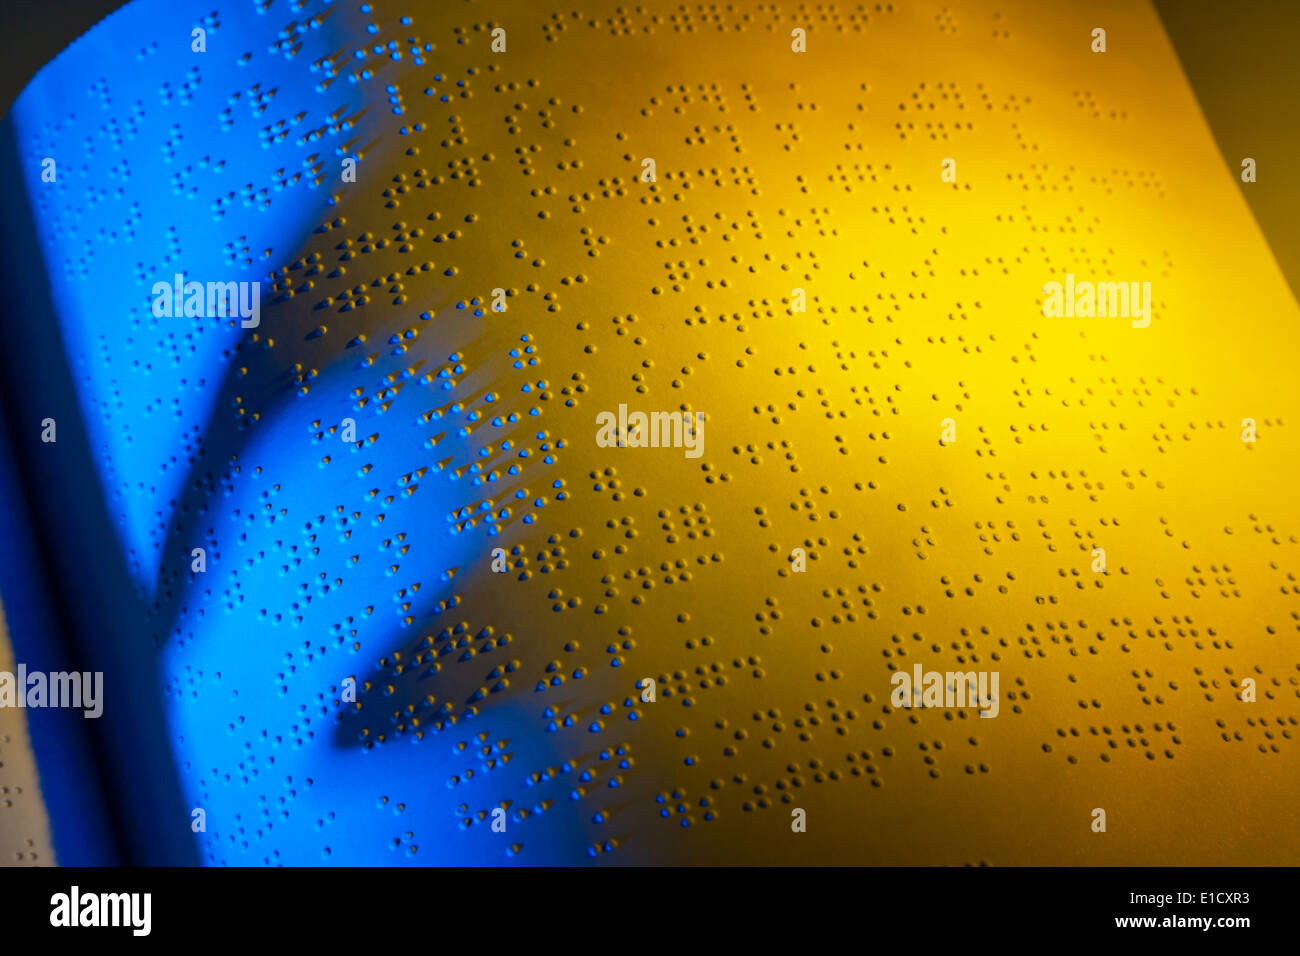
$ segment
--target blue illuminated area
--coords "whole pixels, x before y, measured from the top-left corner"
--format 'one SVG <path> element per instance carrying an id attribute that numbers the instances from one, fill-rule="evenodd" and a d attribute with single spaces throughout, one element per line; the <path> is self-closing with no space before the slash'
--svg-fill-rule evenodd
<path id="1" fill-rule="evenodd" d="M 199 15 L 197 5 L 137 1 L 106 19 L 40 73 L 14 107 L 18 136 L 29 162 L 23 164 L 70 360 L 76 368 L 81 407 L 133 573 L 141 588 L 155 587 L 172 506 L 180 494 L 244 329 L 232 319 L 154 317 L 152 288 L 158 281 L 257 282 L 316 225 L 331 201 L 327 183 L 353 139 L 352 118 L 366 104 L 367 85 L 347 82 L 321 60 L 345 43 L 344 17 L 325 12 L 276 31 L 258 6 L 246 3 Z M 46 157 L 55 161 L 55 182 L 41 181 Z M 195 29 L 203 31 L 205 52 L 195 52 Z"/>
<path id="2" fill-rule="evenodd" d="M 415 222 L 389 236 L 384 183 L 414 162 L 404 137 L 422 128 L 409 120 L 392 69 L 428 66 L 433 45 L 420 39 L 412 16 L 383 18 L 369 5 L 297 4 L 292 19 L 247 2 L 211 15 L 194 3 L 138 2 L 105 20 L 42 72 L 15 107 L 15 124 L 62 335 L 97 475 L 68 478 L 81 494 L 103 494 L 119 541 L 102 543 L 128 570 L 138 592 L 104 611 L 97 653 L 153 660 L 153 670 L 124 667 L 116 694 L 114 756 L 123 774 L 139 776 L 126 734 L 160 703 L 185 816 L 165 824 L 191 832 L 201 863 L 243 865 L 507 862 L 528 842 L 531 862 L 586 859 L 600 848 L 570 814 L 541 829 L 526 822 L 561 800 L 580 800 L 585 781 L 615 790 L 629 754 L 613 740 L 578 758 L 556 730 L 578 731 L 565 708 L 501 690 L 521 682 L 513 635 L 461 607 L 467 578 L 487 572 L 487 554 L 567 493 L 553 470 L 566 446 L 541 420 L 539 342 L 527 331 L 489 342 L 476 327 L 487 307 L 478 294 L 459 299 L 418 284 L 457 273 L 414 260 Z M 259 283 L 258 320 L 156 309 L 155 283 Z M 345 161 L 361 157 L 369 185 L 350 209 L 342 200 Z M 386 112 L 402 125 L 383 142 L 359 120 Z M 176 856 L 161 842 L 134 846 L 135 859 L 168 862 Z M 374 272 L 351 268 L 358 257 L 380 252 Z M 494 810 L 518 836 L 493 833 Z M 46 157 L 57 164 L 53 183 L 41 179 Z M 403 36 L 358 46 L 357 37 Z M 163 822 L 140 819 L 136 833 Z"/>
<path id="3" fill-rule="evenodd" d="M 451 481 L 432 464 L 421 479 L 411 474 L 421 450 L 384 445 L 384 431 L 358 430 L 359 447 L 343 442 L 332 427 L 304 437 L 299 420 L 325 420 L 348 381 L 346 370 L 326 371 L 289 415 L 272 415 L 240 452 L 241 470 L 221 492 L 222 539 L 238 543 L 220 551 L 220 566 L 234 568 L 221 592 L 192 586 L 175 629 L 184 636 L 163 654 L 171 718 L 181 752 L 225 757 L 223 772 L 213 773 L 197 761 L 187 768 L 195 804 L 209 810 L 209 820 L 233 821 L 233 830 L 214 835 L 210 850 L 216 860 L 234 862 L 269 851 L 269 862 L 415 863 L 467 862 L 501 854 L 487 825 L 455 843 L 434 837 L 452 824 L 476 773 L 489 762 L 514 781 L 532 764 L 542 769 L 564 761 L 518 705 L 496 706 L 488 724 L 455 726 L 485 675 L 513 673 L 512 639 L 489 629 L 466 630 L 450 582 L 455 572 L 483 556 L 483 535 L 466 522 L 506 520 L 509 507 L 462 507 L 471 478 Z M 377 683 L 357 691 L 367 708 L 334 721 L 344 676 Z M 453 455 L 464 442 L 457 429 L 438 444 L 436 458 Z M 389 648 L 389 665 L 371 678 L 375 646 Z M 473 681 L 457 674 L 466 663 L 473 668 Z M 397 489 L 392 503 L 378 489 Z"/>

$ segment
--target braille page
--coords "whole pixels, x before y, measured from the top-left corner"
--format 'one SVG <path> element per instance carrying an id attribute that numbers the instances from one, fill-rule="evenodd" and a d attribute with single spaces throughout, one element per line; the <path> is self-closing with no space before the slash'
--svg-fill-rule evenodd
<path id="1" fill-rule="evenodd" d="M 942 3 L 247 3 L 219 10 L 185 1 L 133 3 L 86 34 L 38 77 L 15 107 L 26 181 L 97 473 L 78 477 L 104 496 L 118 539 L 82 543 L 125 565 L 148 627 L 104 622 L 103 646 L 151 647 L 155 668 L 111 696 L 158 700 L 203 863 L 1289 864 L 1297 857 L 1297 664 L 1296 305 L 1241 194 L 1248 169 L 1225 165 L 1149 4 Z"/>

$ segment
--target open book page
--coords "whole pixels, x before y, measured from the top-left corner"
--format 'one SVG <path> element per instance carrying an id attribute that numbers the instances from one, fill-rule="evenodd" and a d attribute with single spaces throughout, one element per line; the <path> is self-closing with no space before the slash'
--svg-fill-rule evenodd
<path id="1" fill-rule="evenodd" d="M 212 864 L 561 863 L 1276 864 L 1295 859 L 1294 780 L 1283 768 L 1296 716 L 1296 409 L 1297 306 L 1209 133 L 1154 11 L 1146 4 L 934 3 L 799 5 L 283 4 L 211 5 L 143 0 L 109 17 L 36 77 L 7 120 L 39 274 L 9 275 L 15 300 L 47 323 L 5 330 L 16 441 L 84 670 L 104 673 L 105 703 L 96 731 L 125 844 L 147 860 Z"/>

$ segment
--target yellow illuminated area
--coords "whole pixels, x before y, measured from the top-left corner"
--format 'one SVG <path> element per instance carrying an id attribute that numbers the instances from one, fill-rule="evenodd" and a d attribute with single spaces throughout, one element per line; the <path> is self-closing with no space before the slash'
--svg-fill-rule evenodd
<path id="1" fill-rule="evenodd" d="M 49 865 L 55 863 L 48 818 L 42 798 L 36 764 L 23 711 L 11 708 L 0 708 L 0 811 L 3 815 L 0 819 L 0 861 L 5 865 Z M 2 606 L 0 606 L 0 670 L 13 674 L 16 665 Z"/>
<path id="2" fill-rule="evenodd" d="M 557 585 L 582 606 L 542 622 L 553 639 L 600 651 L 625 627 L 637 643 L 632 672 L 595 667 L 580 701 L 621 698 L 642 674 L 658 679 L 658 702 L 640 707 L 634 779 L 662 790 L 669 818 L 628 827 L 624 860 L 907 864 L 1283 864 L 1296 859 L 1297 571 L 1293 441 L 1297 308 L 1213 142 L 1154 12 L 1143 4 L 650 4 L 572 14 L 526 3 L 465 31 L 480 46 L 497 21 L 534 42 L 512 44 L 489 91 L 462 107 L 476 147 L 534 172 L 472 201 L 486 221 L 511 223 L 485 235 L 466 287 L 493 287 L 508 239 L 527 250 L 505 275 L 520 294 L 493 330 L 537 329 L 552 383 L 586 384 L 573 409 L 551 409 L 569 440 L 570 524 L 551 514 L 529 540 L 530 557 L 558 533 L 568 566 L 513 588 L 506 604 L 483 583 L 469 599 L 492 604 L 499 629 L 528 631 L 536 600 Z M 595 414 L 623 403 L 631 409 L 704 412 L 704 456 L 693 462 L 679 449 L 600 449 L 589 440 Z M 891 670 L 999 671 L 1000 711 L 890 708 Z M 1080 281 L 1151 283 L 1153 318 L 1145 329 L 1126 318 L 1044 318 L 1043 287 L 1070 274 Z M 807 550 L 807 572 L 791 573 L 792 549 Z M 1246 676 L 1258 687 L 1254 704 L 1238 699 Z M 793 809 L 806 810 L 806 833 L 791 832 Z M 806 53 L 792 52 L 793 29 L 806 29 Z M 1093 53 L 1093 28 L 1105 28 L 1107 51 Z M 656 182 L 640 181 L 645 157 L 655 160 Z"/>

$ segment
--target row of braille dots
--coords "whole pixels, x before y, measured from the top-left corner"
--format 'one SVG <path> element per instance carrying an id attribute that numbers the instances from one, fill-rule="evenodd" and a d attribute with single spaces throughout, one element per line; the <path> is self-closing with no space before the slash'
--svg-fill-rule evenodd
<path id="1" fill-rule="evenodd" d="M 940 32 L 956 35 L 959 32 L 956 19 L 949 8 L 945 7 L 934 17 Z M 1011 34 L 1008 30 L 1004 29 L 1001 23 L 1001 13 L 995 12 L 993 15 L 994 25 L 991 35 L 997 39 L 1009 39 Z"/>
<path id="2" fill-rule="evenodd" d="M 642 22 L 637 30 L 626 8 L 620 6 L 614 14 L 601 19 L 589 18 L 585 24 L 591 29 L 604 29 L 614 36 L 630 36 L 638 32 L 648 35 L 654 35 L 656 26 L 671 25 L 675 32 L 693 33 L 710 27 L 719 32 L 746 32 L 754 22 L 755 14 L 742 7 L 738 17 L 736 8 L 730 5 L 722 9 L 710 4 L 707 8 L 700 4 L 694 13 L 682 4 L 673 12 L 665 15 L 651 12 L 639 6 L 632 11 Z M 847 22 L 855 32 L 860 32 L 864 24 L 871 23 L 873 13 L 877 16 L 895 13 L 893 3 L 877 3 L 869 10 L 861 4 L 847 14 Z M 806 25 L 810 29 L 816 21 L 833 25 L 838 33 L 845 29 L 840 12 L 833 7 L 824 9 L 818 6 L 818 15 Z M 547 38 L 552 41 L 567 28 L 563 13 L 552 12 L 552 23 L 542 25 Z M 768 21 L 765 25 L 769 31 L 783 19 L 779 6 L 770 3 L 765 9 L 761 4 L 757 11 L 765 14 Z M 567 16 L 571 20 L 580 21 L 584 15 L 574 10 Z M 795 22 L 789 17 L 784 17 L 787 22 Z"/>
<path id="3" fill-rule="evenodd" d="M 337 77 L 340 66 L 349 59 L 363 61 L 369 56 L 387 56 L 392 62 L 403 60 L 403 45 L 394 39 L 385 43 L 376 43 L 370 48 L 359 47 L 348 57 L 337 54 L 326 55 L 315 61 L 309 67 L 310 71 L 324 74 L 325 79 L 316 85 L 317 92 L 324 92 Z M 435 45 L 425 41 L 415 34 L 405 38 L 405 54 L 416 68 L 425 65 L 425 57 L 434 51 Z M 374 73 L 367 68 L 348 74 L 349 82 L 372 79 Z M 366 25 L 366 30 L 371 36 L 378 34 L 381 29 L 378 24 L 373 23 Z M 402 27 L 410 26 L 413 21 L 410 16 L 402 16 L 399 22 Z M 372 12 L 369 4 L 362 6 L 362 13 Z"/>
<path id="4" fill-rule="evenodd" d="M 242 269 L 249 268 L 253 263 L 251 249 L 246 235 L 241 235 L 223 245 L 223 253 L 226 264 L 231 265 L 239 264 Z"/>
<path id="5" fill-rule="evenodd" d="M 16 863 L 27 865 L 38 863 L 41 859 L 39 853 L 34 850 L 35 842 L 32 838 L 24 838 L 24 849 L 16 850 L 14 858 Z M 7 786 L 0 786 L 0 795 L 5 796 L 4 805 L 9 807 L 11 803 L 6 796 L 11 792 L 11 788 Z M 12 792 L 16 794 L 21 794 L 21 787 L 13 787 Z"/>
<path id="6" fill-rule="evenodd" d="M 1220 689 L 1219 679 L 1215 678 L 1205 678 L 1205 672 L 1198 666 L 1194 666 L 1193 671 L 1198 678 L 1198 685 L 1204 692 L 1205 700 L 1212 702 L 1217 700 L 1213 692 Z M 1235 676 L 1231 666 L 1224 666 L 1223 671 L 1229 678 L 1228 683 L 1231 689 L 1230 698 L 1240 699 L 1241 681 Z M 1300 679 L 1292 675 L 1288 680 L 1293 687 L 1300 687 Z M 1262 691 L 1266 699 L 1274 700 L 1274 692 L 1266 688 Z M 1280 679 L 1272 678 L 1271 683 L 1274 688 L 1282 687 Z M 1252 670 L 1262 678 L 1263 670 L 1258 665 Z M 1178 690 L 1177 685 L 1170 681 L 1172 689 Z M 1300 699 L 1300 690 L 1296 690 L 1294 695 Z M 1150 701 L 1144 698 L 1144 703 L 1150 704 Z M 1196 650 L 1204 649 L 1198 644 Z M 1300 663 L 1295 668 L 1300 672 Z M 1216 641 L 1216 649 L 1220 649 Z M 1151 676 L 1148 670 L 1147 677 Z"/>
<path id="7" fill-rule="evenodd" d="M 277 92 L 274 88 L 263 91 L 259 82 L 244 91 L 236 91 L 227 98 L 227 106 L 220 114 L 218 120 L 222 131 L 227 131 L 234 125 L 234 114 L 233 109 L 242 99 L 247 103 L 252 116 L 261 116 L 269 107 Z M 276 141 L 283 141 L 286 135 L 282 133 L 284 120 L 279 129 L 263 128 L 259 133 L 263 141 L 263 147 L 270 145 L 276 133 L 281 133 Z"/>
<path id="8" fill-rule="evenodd" d="M 186 78 L 179 88 L 174 89 L 169 82 L 164 81 L 159 89 L 160 105 L 165 106 L 173 105 L 173 99 L 182 106 L 189 105 L 195 94 L 201 81 L 199 68 L 195 66 L 186 72 Z"/>
<path id="9" fill-rule="evenodd" d="M 119 120 L 116 114 L 108 117 L 98 130 L 98 134 L 108 141 L 115 151 L 120 151 L 126 143 L 136 138 L 145 114 L 143 103 L 137 100 L 130 108 L 124 121 Z M 93 147 L 85 150 L 87 156 L 93 154 Z"/>
<path id="10" fill-rule="evenodd" d="M 1156 754 L 1147 738 L 1143 735 L 1145 731 L 1142 724 L 1136 724 L 1131 727 L 1126 723 L 1120 726 L 1121 739 L 1131 748 L 1136 749 L 1140 747 L 1148 760 L 1156 760 Z M 1086 729 L 1091 736 L 1105 740 L 1106 746 L 1112 751 L 1119 751 L 1122 740 L 1114 734 L 1109 725 L 1091 725 Z M 1166 733 L 1170 735 L 1170 742 L 1175 747 L 1182 746 L 1184 742 L 1175 732 L 1177 728 L 1172 721 L 1153 723 L 1154 733 Z M 1058 738 L 1066 740 L 1073 738 L 1078 739 L 1082 736 L 1079 729 L 1075 727 L 1066 728 L 1058 727 L 1056 731 Z M 1103 749 L 1098 755 L 1102 762 L 1109 763 L 1112 759 L 1112 754 Z M 1043 742 L 1042 753 L 1050 755 L 1055 751 L 1051 743 Z M 1174 750 L 1165 747 L 1162 754 L 1168 759 L 1174 759 L 1175 755 Z M 1078 757 L 1074 754 L 1067 754 L 1067 763 L 1078 764 Z"/>
<path id="11" fill-rule="evenodd" d="M 1282 728 L 1276 733 L 1268 728 L 1269 718 L 1246 717 L 1247 726 L 1262 730 L 1267 743 L 1262 742 L 1257 745 L 1257 750 L 1262 754 L 1279 754 L 1283 751 L 1277 737 L 1287 740 L 1292 740 L 1292 731 L 1287 728 L 1296 726 L 1300 723 L 1295 716 L 1273 718 L 1276 727 Z M 1221 739 L 1226 742 L 1246 742 L 1240 732 L 1235 731 L 1230 734 L 1226 729 L 1226 722 L 1221 719 L 1215 721 L 1221 732 Z M 1297 684 L 1296 677 L 1290 679 L 1293 685 Z M 1300 689 L 1295 695 L 1300 698 Z"/>
<path id="12" fill-rule="evenodd" d="M 869 749 L 845 754 L 849 777 L 867 777 L 875 788 L 883 787 L 883 780 L 874 753 Z M 789 776 L 775 780 L 775 788 L 780 792 L 780 802 L 787 804 L 793 802 L 793 791 L 807 783 L 797 762 L 787 765 Z M 930 778 L 937 779 L 942 776 L 936 755 L 946 748 L 940 739 L 931 742 L 919 741 L 918 747 Z M 837 782 L 845 778 L 838 768 L 827 768 L 821 758 L 810 758 L 809 765 L 814 783 Z M 752 786 L 752 792 L 757 799 L 743 801 L 741 809 L 746 812 L 770 808 L 774 805 L 768 795 L 771 789 L 767 784 L 757 783 Z M 964 770 L 968 775 L 991 773 L 991 766 L 985 762 L 964 764 Z M 898 755 L 895 748 L 887 745 L 882 750 L 882 756 L 891 759 Z M 732 780 L 738 784 L 748 783 L 747 774 L 737 773 Z M 970 747 L 979 747 L 979 740 L 973 735 L 966 740 Z M 710 784 L 714 790 L 722 789 L 724 782 L 716 779 Z M 680 788 L 674 794 L 673 799 L 684 799 L 685 790 Z M 779 732 L 785 729 L 779 718 L 773 726 Z M 767 714 L 779 716 L 779 710 L 773 708 Z M 662 804 L 666 802 L 662 794 L 655 799 Z M 755 720 L 762 719 L 762 714 L 755 713 Z M 719 720 L 718 725 L 725 726 L 726 720 Z M 771 737 L 764 746 L 771 746 Z"/>
<path id="13" fill-rule="evenodd" d="M 269 53 L 280 53 L 287 60 L 293 59 L 301 51 L 303 44 L 302 38 L 310 29 L 318 29 L 327 20 L 328 11 L 305 20 L 291 22 L 278 31 L 275 41 L 266 48 Z M 251 58 L 251 54 L 245 53 L 239 62 L 244 66 Z M 295 8 L 295 12 L 301 9 L 301 3 Z"/>
<path id="14" fill-rule="evenodd" d="M 1091 92 L 1084 90 L 1074 90 L 1073 94 L 1077 107 L 1090 112 L 1094 118 L 1102 118 L 1103 114 Z M 1127 119 L 1127 111 L 1111 110 L 1105 117 L 1111 119 Z"/>

